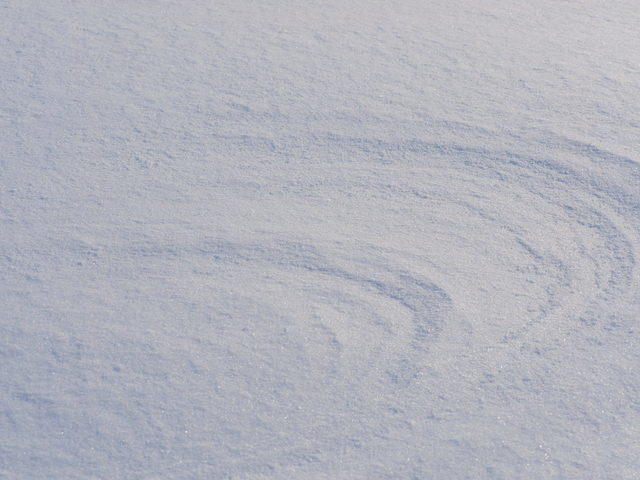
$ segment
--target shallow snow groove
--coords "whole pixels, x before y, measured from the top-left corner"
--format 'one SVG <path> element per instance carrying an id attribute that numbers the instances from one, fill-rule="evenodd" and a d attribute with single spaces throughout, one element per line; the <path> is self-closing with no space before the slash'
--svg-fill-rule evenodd
<path id="1" fill-rule="evenodd" d="M 450 479 L 585 478 L 636 479 L 640 474 L 640 329 L 640 164 L 638 160 L 640 52 L 631 33 L 640 31 L 640 12 L 634 2 L 470 1 L 341 2 L 215 1 L 0 2 L 0 206 L 0 478 L 140 479 Z"/>

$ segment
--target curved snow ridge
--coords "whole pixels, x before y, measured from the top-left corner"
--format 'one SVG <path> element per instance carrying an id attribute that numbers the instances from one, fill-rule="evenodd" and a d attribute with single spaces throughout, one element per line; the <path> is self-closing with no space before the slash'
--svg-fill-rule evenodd
<path id="1" fill-rule="evenodd" d="M 319 379 L 341 383 L 347 380 L 359 389 L 368 389 L 372 383 L 384 389 L 410 386 L 428 364 L 430 348 L 448 326 L 453 304 L 445 289 L 418 273 L 396 264 L 388 254 L 376 247 L 362 246 L 355 250 L 336 244 L 314 245 L 308 242 L 278 241 L 271 237 L 259 243 L 240 242 L 217 238 L 171 243 L 142 242 L 124 247 L 107 248 L 104 255 L 124 264 L 143 262 L 151 265 L 161 261 L 164 270 L 176 268 L 181 276 L 193 278 L 192 285 L 209 288 L 214 313 L 210 321 L 231 327 L 251 312 L 257 318 L 252 329 L 259 337 L 262 331 L 280 331 L 303 355 L 312 375 Z M 188 292 L 174 298 L 178 302 L 187 302 Z M 292 359 L 292 353 L 283 352 L 283 362 Z"/>
<path id="2" fill-rule="evenodd" d="M 539 273 L 543 273 L 538 286 L 553 277 L 549 275 L 556 269 L 561 276 L 546 287 L 547 306 L 538 305 L 540 314 L 528 319 L 523 327 L 510 332 L 505 338 L 521 337 L 534 325 L 554 314 L 547 322 L 552 322 L 555 335 L 562 336 L 562 331 L 597 305 L 610 307 L 634 292 L 634 272 L 640 251 L 638 210 L 639 192 L 631 193 L 608 179 L 580 171 L 577 164 L 522 156 L 509 153 L 466 163 L 466 172 L 459 172 L 466 178 L 478 174 L 471 182 L 479 187 L 486 182 L 493 193 L 489 207 L 502 212 L 491 214 L 495 219 L 493 227 L 500 226 L 519 233 L 516 241 L 532 259 Z M 513 214 L 519 210 L 521 220 Z M 494 172 L 499 172 L 498 181 Z"/>
<path id="3" fill-rule="evenodd" d="M 393 142 L 372 138 L 358 138 L 333 135 L 326 137 L 340 149 L 355 152 L 358 161 L 390 159 L 378 168 L 378 176 L 388 180 L 390 172 L 396 176 L 396 182 L 380 181 L 373 176 L 353 184 L 362 193 L 379 191 L 390 212 L 393 205 L 412 205 L 403 209 L 407 214 L 419 215 L 414 222 L 429 227 L 439 240 L 433 244 L 425 240 L 425 255 L 447 243 L 450 249 L 484 264 L 484 274 L 494 271 L 514 280 L 513 286 L 530 282 L 536 287 L 542 287 L 541 295 L 533 294 L 537 304 L 527 306 L 518 322 L 505 322 L 504 339 L 523 338 L 524 333 L 547 318 L 557 336 L 565 335 L 586 317 L 595 318 L 594 309 L 617 309 L 616 305 L 632 297 L 638 286 L 635 276 L 637 260 L 640 256 L 640 185 L 637 165 L 630 159 L 612 154 L 591 145 L 572 142 L 547 147 L 544 154 L 537 156 L 517 152 L 411 140 Z M 441 256 L 437 259 L 437 269 L 451 273 L 451 285 L 446 288 L 457 302 L 464 304 L 472 294 L 479 296 L 477 285 L 472 292 L 455 284 L 462 266 Z M 505 240 L 501 253 L 488 242 L 491 237 Z M 503 301 L 515 300 L 527 293 L 514 289 Z M 476 312 L 479 325 L 494 313 L 481 310 Z M 389 169 L 400 163 L 409 167 L 406 173 Z M 603 172 L 599 165 L 603 160 L 607 170 Z M 449 252 L 448 257 L 455 261 L 455 253 Z"/>

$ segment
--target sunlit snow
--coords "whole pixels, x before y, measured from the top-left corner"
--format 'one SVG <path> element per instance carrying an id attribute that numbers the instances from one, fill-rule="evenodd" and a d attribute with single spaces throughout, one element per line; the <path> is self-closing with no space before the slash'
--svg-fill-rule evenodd
<path id="1" fill-rule="evenodd" d="M 332 480 L 337 479 L 639 479 L 640 469 L 640 5 L 637 1 L 467 0 L 333 1 L 233 0 L 0 0 L 0 479 Z"/>

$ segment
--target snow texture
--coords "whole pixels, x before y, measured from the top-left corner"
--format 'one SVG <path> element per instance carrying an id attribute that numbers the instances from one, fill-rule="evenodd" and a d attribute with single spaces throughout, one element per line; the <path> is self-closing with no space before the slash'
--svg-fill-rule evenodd
<path id="1" fill-rule="evenodd" d="M 639 479 L 640 469 L 640 8 L 637 1 L 361 0 L 0 0 L 0 479 L 18 479 Z"/>

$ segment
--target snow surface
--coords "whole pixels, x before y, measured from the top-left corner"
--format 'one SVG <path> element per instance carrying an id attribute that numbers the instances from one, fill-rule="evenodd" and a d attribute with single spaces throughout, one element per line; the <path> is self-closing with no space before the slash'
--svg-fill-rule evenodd
<path id="1" fill-rule="evenodd" d="M 465 0 L 340 1 L 292 0 L 0 0 L 0 479 L 639 479 L 640 467 L 640 7 L 637 1 Z"/>

